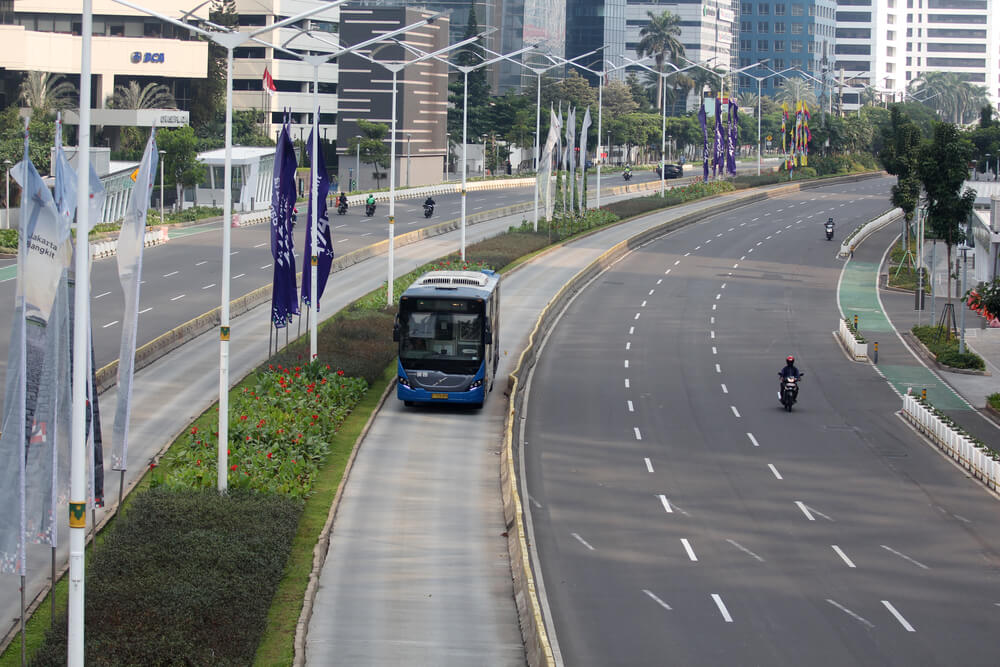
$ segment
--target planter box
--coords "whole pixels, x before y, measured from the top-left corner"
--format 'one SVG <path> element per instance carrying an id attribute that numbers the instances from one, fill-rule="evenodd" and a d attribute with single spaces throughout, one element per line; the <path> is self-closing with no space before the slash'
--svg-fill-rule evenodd
<path id="1" fill-rule="evenodd" d="M 853 333 L 852 333 L 845 320 L 841 319 L 838 334 L 842 343 L 850 355 L 857 361 L 867 361 L 868 357 L 867 352 L 868 347 L 866 342 L 862 343 L 857 342 Z"/>

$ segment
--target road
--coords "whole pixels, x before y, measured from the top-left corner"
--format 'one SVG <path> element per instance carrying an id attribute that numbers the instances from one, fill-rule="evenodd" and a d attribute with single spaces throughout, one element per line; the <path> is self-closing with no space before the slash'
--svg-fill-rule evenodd
<path id="1" fill-rule="evenodd" d="M 765 201 L 678 231 L 642 247 L 601 275 L 571 304 L 548 340 L 531 382 L 525 434 L 526 482 L 541 584 L 562 663 L 569 665 L 750 664 L 995 664 L 995 638 L 1000 625 L 1000 511 L 995 501 L 898 420 L 899 398 L 868 365 L 849 362 L 830 333 L 836 326 L 840 262 L 820 223 L 833 214 L 841 234 L 887 209 L 890 178 L 810 190 Z M 784 413 L 777 401 L 776 371 L 790 353 L 807 374 L 795 412 Z"/>

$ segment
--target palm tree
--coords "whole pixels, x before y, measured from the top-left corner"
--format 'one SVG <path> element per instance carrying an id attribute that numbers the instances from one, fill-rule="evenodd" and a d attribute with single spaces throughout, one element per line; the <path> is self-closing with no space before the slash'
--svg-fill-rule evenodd
<path id="1" fill-rule="evenodd" d="M 987 91 L 984 87 L 971 84 L 959 73 L 934 71 L 921 73 L 919 77 L 912 82 L 908 89 L 909 94 L 919 94 L 918 99 L 935 109 L 955 123 L 962 123 L 979 108 L 987 97 Z"/>
<path id="2" fill-rule="evenodd" d="M 804 79 L 798 78 L 790 78 L 783 81 L 775 95 L 775 99 L 780 102 L 787 103 L 791 106 L 798 102 L 804 102 L 809 106 L 816 106 L 816 94 L 811 84 Z"/>
<path id="3" fill-rule="evenodd" d="M 108 99 L 107 104 L 108 108 L 127 109 L 177 108 L 176 102 L 166 85 L 151 83 L 140 89 L 139 83 L 133 80 L 128 82 L 127 86 L 116 86 L 113 96 Z"/>
<path id="4" fill-rule="evenodd" d="M 19 98 L 26 107 L 44 112 L 51 110 L 70 108 L 79 103 L 77 88 L 62 75 L 36 71 L 30 71 L 20 87 Z"/>
<path id="5" fill-rule="evenodd" d="M 677 59 L 684 54 L 684 47 L 678 38 L 681 34 L 680 17 L 666 10 L 658 16 L 651 11 L 646 11 L 651 22 L 641 28 L 640 33 L 641 38 L 636 50 L 640 58 L 650 55 L 654 57 L 657 71 L 663 72 L 668 53 L 670 62 L 676 63 Z M 657 82 L 657 96 L 656 100 L 658 108 L 662 106 L 662 75 Z"/>

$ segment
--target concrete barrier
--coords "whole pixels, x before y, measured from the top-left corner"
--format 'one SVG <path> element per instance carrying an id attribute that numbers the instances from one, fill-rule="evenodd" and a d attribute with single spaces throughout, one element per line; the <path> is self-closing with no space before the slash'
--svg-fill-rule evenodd
<path id="1" fill-rule="evenodd" d="M 901 208 L 896 208 L 889 211 L 860 227 L 845 238 L 840 247 L 839 256 L 844 257 L 849 256 L 853 249 L 868 236 L 888 225 L 900 221 L 903 217 L 903 212 Z"/>
<path id="2" fill-rule="evenodd" d="M 867 352 L 867 342 L 858 342 L 846 319 L 841 318 L 838 330 L 838 337 L 845 349 L 852 357 L 856 361 L 867 361 L 868 357 Z"/>

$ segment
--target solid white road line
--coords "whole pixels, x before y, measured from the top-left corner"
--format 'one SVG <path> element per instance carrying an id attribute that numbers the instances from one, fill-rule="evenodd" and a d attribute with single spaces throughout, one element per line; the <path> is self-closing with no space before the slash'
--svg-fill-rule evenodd
<path id="1" fill-rule="evenodd" d="M 907 632 L 915 632 L 915 630 L 911 624 L 900 614 L 890 602 L 886 600 L 882 600 L 881 602 L 904 628 Z"/>
<path id="2" fill-rule="evenodd" d="M 673 513 L 673 509 L 672 509 L 668 500 L 665 495 L 659 494 L 658 496 L 664 509 L 668 513 Z M 649 460 L 650 459 L 646 459 L 648 464 Z M 652 472 L 650 465 L 650 472 Z"/>
<path id="3" fill-rule="evenodd" d="M 662 607 L 667 610 L 672 610 L 672 608 L 666 603 L 650 591 L 647 589 L 642 589 L 642 592 Z"/>
<path id="4" fill-rule="evenodd" d="M 795 501 L 795 503 L 805 515 L 809 521 L 814 521 L 815 519 L 810 512 L 808 507 L 800 501 Z"/>
<path id="5" fill-rule="evenodd" d="M 826 599 L 827 602 L 834 606 L 865 625 L 870 628 L 876 627 L 871 622 L 843 606 L 831 599 Z"/>
<path id="6" fill-rule="evenodd" d="M 213 284 L 209 284 L 204 286 L 201 288 L 202 290 L 209 289 L 216 286 L 215 285 L 213 282 Z"/>
<path id="7" fill-rule="evenodd" d="M 752 433 L 748 432 L 746 434 L 751 442 L 755 447 L 759 447 L 759 444 Z"/>
<path id="8" fill-rule="evenodd" d="M 634 408 L 633 404 L 631 400 L 627 400 L 627 407 L 629 412 L 634 412 Z"/>
<path id="9" fill-rule="evenodd" d="M 886 545 L 879 545 L 884 549 L 897 556 L 914 564 L 923 569 L 927 570 L 931 569 L 928 566 L 914 559 L 909 556 L 898 551 Z"/>
<path id="10" fill-rule="evenodd" d="M 696 561 L 698 560 L 689 542 L 685 537 L 680 539 L 688 556 L 691 561 Z"/>
<path id="11" fill-rule="evenodd" d="M 778 480 L 782 480 L 783 478 L 774 465 L 769 463 L 768 466 L 771 470 L 772 472 Z"/>
<path id="12" fill-rule="evenodd" d="M 842 560 L 846 563 L 848 567 L 852 568 L 856 568 L 856 566 L 853 562 L 842 550 L 838 545 L 831 545 L 832 548 Z"/>
<path id="13" fill-rule="evenodd" d="M 764 562 L 764 559 L 752 551 L 743 546 L 734 540 L 730 539 L 725 540 L 738 549 L 742 551 L 750 556 L 760 562 Z"/>
<path id="14" fill-rule="evenodd" d="M 733 621 L 726 607 L 719 594 L 714 593 L 710 595 L 715 602 L 725 622 L 732 623 Z"/>
<path id="15" fill-rule="evenodd" d="M 740 414 L 736 407 L 735 406 L 731 406 L 731 409 L 734 414 L 737 418 L 740 418 Z"/>
<path id="16" fill-rule="evenodd" d="M 116 320 L 102 326 L 102 328 L 108 328 L 117 324 L 120 321 Z"/>
<path id="17" fill-rule="evenodd" d="M 180 272 L 178 271 L 173 271 L 171 272 L 162 276 L 165 278 L 170 277 Z"/>
<path id="18" fill-rule="evenodd" d="M 648 472 L 653 473 L 654 471 L 652 463 L 650 458 L 646 457 L 644 460 Z"/>
<path id="19" fill-rule="evenodd" d="M 150 307 L 149 307 L 142 310 L 138 311 L 138 314 L 143 314 L 152 310 L 154 308 Z"/>
<path id="20" fill-rule="evenodd" d="M 582 544 L 589 550 L 594 550 L 594 547 L 587 542 L 577 533 L 574 532 L 570 534 L 578 541 Z"/>
<path id="21" fill-rule="evenodd" d="M 634 434 L 636 438 L 636 440 L 640 440 L 642 439 L 640 431 L 638 427 L 634 427 Z"/>
<path id="22" fill-rule="evenodd" d="M 723 383 L 719 386 L 721 386 L 722 392 L 725 394 L 729 394 L 727 386 Z"/>
<path id="23" fill-rule="evenodd" d="M 185 294 L 182 294 L 171 298 L 170 301 L 175 301 L 185 297 Z"/>
<path id="24" fill-rule="evenodd" d="M 96 299 L 101 298 L 110 294 L 111 292 L 109 291 L 107 291 L 94 297 Z"/>

